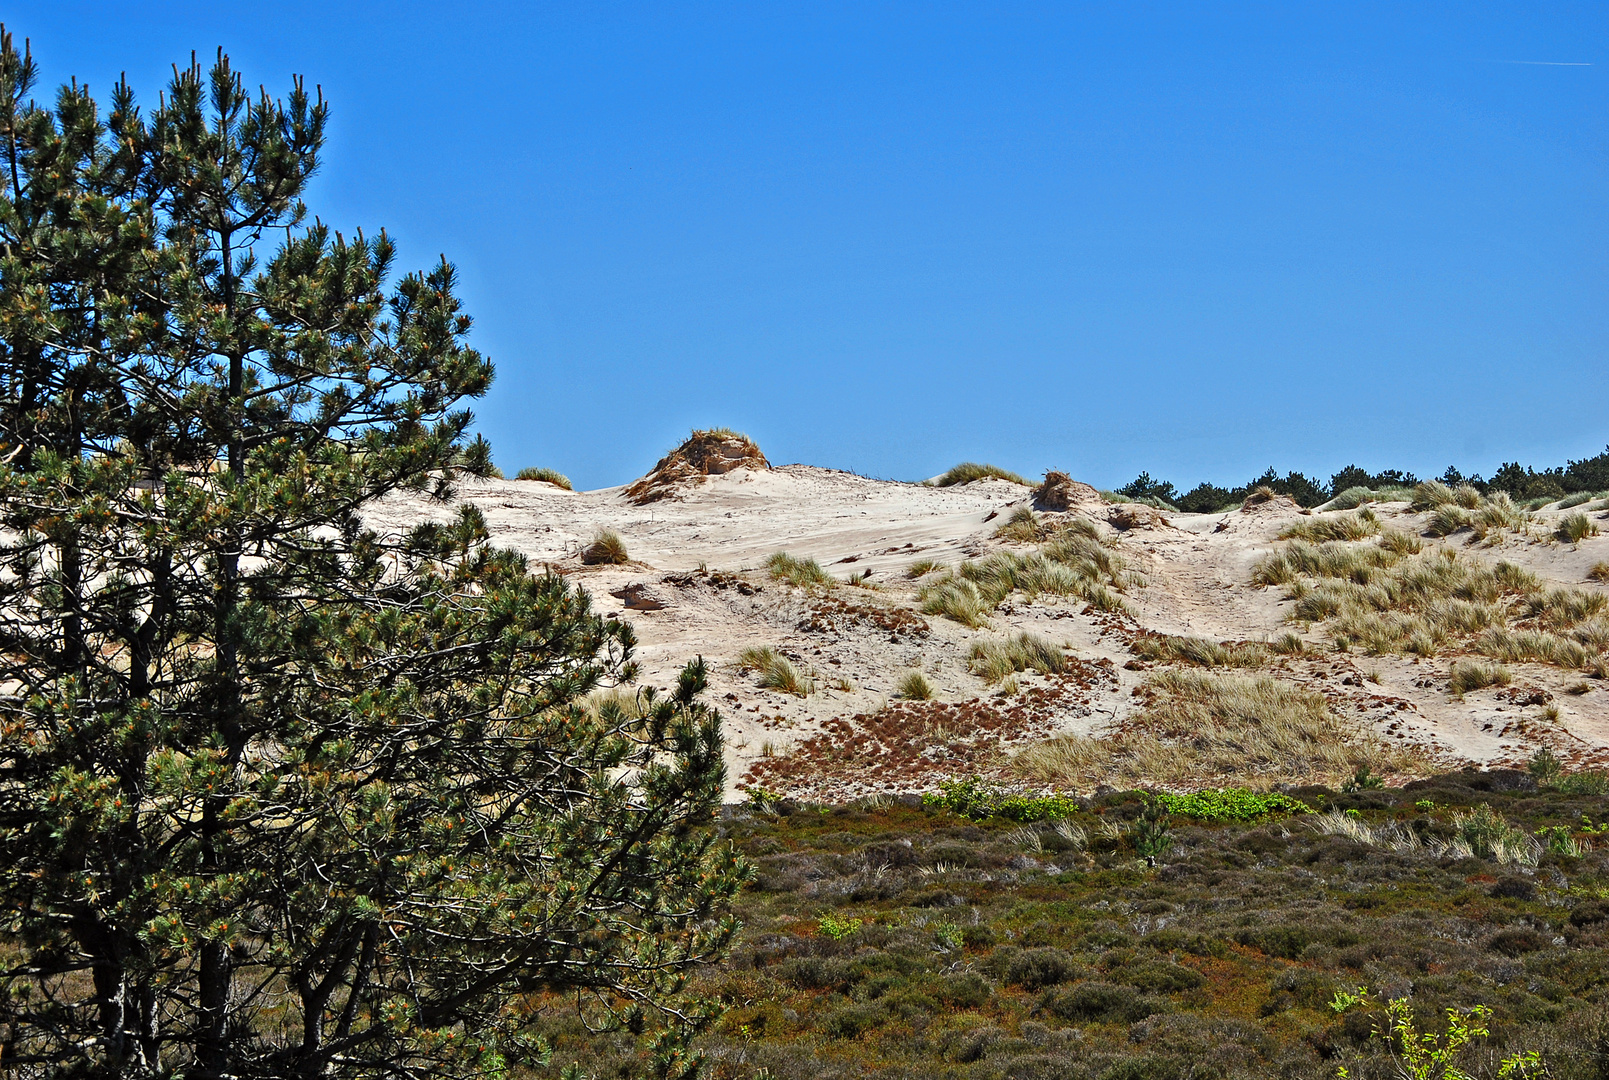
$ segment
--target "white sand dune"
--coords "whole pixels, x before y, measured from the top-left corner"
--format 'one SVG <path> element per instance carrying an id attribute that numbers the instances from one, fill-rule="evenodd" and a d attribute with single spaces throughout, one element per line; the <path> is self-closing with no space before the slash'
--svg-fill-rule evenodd
<path id="1" fill-rule="evenodd" d="M 903 772 L 878 766 L 889 754 L 845 752 L 838 771 L 820 766 L 798 780 L 801 794 L 840 797 L 883 790 L 909 790 L 979 769 L 979 762 L 1054 731 L 1095 732 L 1129 714 L 1141 675 L 1123 668 L 1131 658 L 1123 628 L 1074 599 L 1013 597 L 979 631 L 917 612 L 916 587 L 903 573 L 919 557 L 953 564 L 1002 546 L 992 534 L 1014 509 L 1031 503 L 1031 489 L 998 479 L 945 488 L 875 480 L 822 468 L 794 465 L 768 470 L 743 469 L 679 485 L 674 496 L 639 507 L 617 488 L 571 493 L 541 482 L 468 482 L 459 495 L 483 510 L 496 541 L 572 577 L 592 593 L 598 609 L 629 619 L 637 630 L 644 683 L 667 687 L 686 660 L 700 654 L 712 663 L 712 699 L 724 712 L 732 790 L 756 761 L 781 756 L 826 729 L 853 746 L 916 736 L 846 734 L 889 703 L 900 676 L 920 668 L 951 708 L 929 706 L 938 723 L 956 725 L 1013 708 L 967 669 L 968 650 L 978 640 L 1025 629 L 1068 645 L 1074 655 L 1094 664 L 1076 685 L 1022 677 L 1026 702 L 1041 685 L 1043 702 L 1023 707 L 973 757 L 957 756 L 943 731 Z M 1287 664 L 1281 675 L 1323 690 L 1339 713 L 1390 738 L 1429 747 L 1447 763 L 1520 764 L 1543 742 L 1578 764 L 1609 759 L 1609 688 L 1567 695 L 1581 674 L 1536 664 L 1514 664 L 1515 684 L 1539 691 L 1560 713 L 1555 721 L 1497 691 L 1476 691 L 1457 701 L 1447 691 L 1448 658 L 1424 660 L 1333 651 L 1315 630 L 1306 636 L 1320 648 L 1308 660 Z M 1165 523 L 1119 533 L 1104 523 L 1107 508 L 1097 502 L 1073 507 L 1119 537 L 1118 550 L 1148 583 L 1129 592 L 1135 627 L 1223 640 L 1269 640 L 1292 629 L 1281 590 L 1251 586 L 1250 571 L 1299 512 L 1289 504 L 1219 515 L 1166 515 Z M 1514 538 L 1483 557 L 1508 559 L 1560 584 L 1601 589 L 1585 580 L 1588 568 L 1609 555 L 1609 538 L 1592 537 L 1573 548 L 1550 540 Z M 743 648 L 768 644 L 815 673 L 816 692 L 802 699 L 762 688 L 734 662 Z M 797 589 L 768 579 L 762 564 L 778 550 L 818 561 L 841 581 L 861 572 L 878 588 Z M 371 509 L 370 521 L 382 529 L 401 529 L 424 517 L 449 518 L 451 507 L 412 496 L 391 498 Z M 578 552 L 605 527 L 621 534 L 633 561 L 627 566 L 583 567 Z M 1376 511 L 1417 532 L 1423 521 L 1395 503 Z"/>

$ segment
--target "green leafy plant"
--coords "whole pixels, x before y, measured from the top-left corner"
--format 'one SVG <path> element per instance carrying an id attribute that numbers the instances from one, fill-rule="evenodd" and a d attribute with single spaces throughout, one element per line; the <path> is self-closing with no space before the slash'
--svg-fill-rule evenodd
<path id="1" fill-rule="evenodd" d="M 1278 792 L 1257 792 L 1242 788 L 1223 788 L 1184 794 L 1159 793 L 1151 797 L 1173 815 L 1208 821 L 1248 821 L 1274 813 L 1313 813 L 1312 808 L 1302 801 Z"/>
<path id="2" fill-rule="evenodd" d="M 1403 997 L 1387 1001 L 1384 1024 L 1376 1023 L 1371 1030 L 1371 1038 L 1386 1045 L 1393 1057 L 1398 1075 L 1405 1080 L 1474 1080 L 1473 1075 L 1460 1066 L 1459 1059 L 1476 1041 L 1490 1038 L 1489 1024 L 1493 1014 L 1490 1007 L 1478 1004 L 1465 1009 L 1450 1007 L 1445 1010 L 1446 1026 L 1445 1031 L 1419 1030 L 1410 1001 Z M 1542 1075 L 1545 1069 L 1539 1053 L 1533 1050 L 1512 1053 L 1499 1064 L 1499 1077 Z M 1360 987 L 1354 992 L 1337 992 L 1329 1007 L 1338 1013 L 1371 1003 L 1367 987 Z M 1349 1080 L 1351 1073 L 1344 1065 L 1337 1069 L 1338 1080 Z"/>
<path id="3" fill-rule="evenodd" d="M 817 929 L 821 934 L 835 941 L 843 940 L 859 932 L 863 925 L 863 920 L 856 918 L 841 918 L 832 913 L 824 913 L 818 918 Z"/>

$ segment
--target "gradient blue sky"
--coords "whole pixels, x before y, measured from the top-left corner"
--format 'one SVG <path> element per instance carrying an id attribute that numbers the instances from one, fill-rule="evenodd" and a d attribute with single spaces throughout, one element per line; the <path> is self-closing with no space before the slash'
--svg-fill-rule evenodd
<path id="1" fill-rule="evenodd" d="M 1596 3 L 757 4 L 89 3 L 6 3 L 7 26 L 30 39 L 50 84 L 75 76 L 103 92 L 122 70 L 151 102 L 176 61 L 223 46 L 249 81 L 283 90 L 294 72 L 321 84 L 334 109 L 330 147 L 309 203 L 335 227 L 388 228 L 410 267 L 446 254 L 461 270 L 477 344 L 497 362 L 499 379 L 477 414 L 503 468 L 550 464 L 588 488 L 631 480 L 691 427 L 724 424 L 750 432 L 771 457 L 912 480 L 973 458 L 1036 474 L 1052 466 L 1107 487 L 1145 470 L 1181 484 L 1241 482 L 1270 464 L 1326 476 L 1342 465 L 1490 471 L 1503 459 L 1545 465 L 1599 452 L 1609 440 L 1609 5 Z"/>

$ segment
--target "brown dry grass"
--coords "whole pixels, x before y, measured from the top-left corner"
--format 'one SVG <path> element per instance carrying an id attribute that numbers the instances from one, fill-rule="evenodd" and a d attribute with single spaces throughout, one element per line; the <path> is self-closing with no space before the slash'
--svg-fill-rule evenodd
<path id="1" fill-rule="evenodd" d="M 1103 784 L 1191 789 L 1231 785 L 1265 789 L 1279 783 L 1338 783 L 1364 765 L 1385 773 L 1423 773 L 1431 763 L 1415 751 L 1391 745 L 1338 718 L 1321 694 L 1269 676 L 1222 675 L 1196 671 L 1168 671 L 1151 676 L 1144 685 L 1146 705 L 1117 732 L 1105 737 L 1062 736 L 1027 749 L 1012 760 L 1015 771 L 1033 781 L 1076 790 Z"/>

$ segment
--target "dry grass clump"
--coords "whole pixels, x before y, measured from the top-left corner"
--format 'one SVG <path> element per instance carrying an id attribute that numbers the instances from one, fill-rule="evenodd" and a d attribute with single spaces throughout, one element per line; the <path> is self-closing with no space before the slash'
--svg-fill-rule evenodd
<path id="1" fill-rule="evenodd" d="M 1467 692 L 1495 686 L 1508 686 L 1512 680 L 1512 673 L 1502 665 L 1470 659 L 1463 659 L 1453 662 L 1450 673 L 1450 691 L 1460 699 Z"/>
<path id="2" fill-rule="evenodd" d="M 1594 659 L 1594 652 L 1577 640 L 1542 630 L 1512 630 L 1507 628 L 1493 627 L 1481 634 L 1475 644 L 1482 653 L 1507 662 L 1533 661 L 1562 667 L 1579 668 L 1588 666 Z"/>
<path id="3" fill-rule="evenodd" d="M 971 648 L 969 664 L 972 671 L 992 684 L 1018 672 L 1033 670 L 1045 674 L 1060 672 L 1068 668 L 1067 660 L 1063 649 L 1046 639 L 1024 632 L 1012 638 L 975 642 Z"/>
<path id="4" fill-rule="evenodd" d="M 1147 635 L 1133 639 L 1129 645 L 1130 651 L 1141 658 L 1154 661 L 1186 663 L 1204 667 L 1233 667 L 1252 668 L 1266 666 L 1275 650 L 1269 645 L 1257 642 L 1216 642 L 1198 637 L 1161 635 Z M 1301 641 L 1293 635 L 1287 635 L 1295 640 L 1297 647 L 1295 651 L 1300 651 Z"/>
<path id="5" fill-rule="evenodd" d="M 896 688 L 897 695 L 907 700 L 920 701 L 932 700 L 934 694 L 934 689 L 929 681 L 920 670 L 911 670 L 900 679 Z"/>
<path id="6" fill-rule="evenodd" d="M 620 565 L 629 562 L 629 557 L 625 543 L 618 533 L 604 528 L 597 533 L 592 541 L 581 553 L 582 563 L 588 565 Z"/>
<path id="7" fill-rule="evenodd" d="M 814 692 L 814 682 L 771 646 L 746 648 L 739 656 L 739 665 L 743 670 L 759 672 L 761 688 L 773 689 L 803 698 Z"/>
<path id="8" fill-rule="evenodd" d="M 539 467 L 528 467 L 518 470 L 515 479 L 521 481 L 536 481 L 548 483 L 566 490 L 573 490 L 571 482 L 566 476 L 551 468 Z"/>
<path id="9" fill-rule="evenodd" d="M 1591 580 L 1603 583 L 1609 583 L 1609 562 L 1598 561 L 1588 570 L 1587 577 Z"/>
<path id="10" fill-rule="evenodd" d="M 1588 537 L 1598 535 L 1599 529 L 1584 513 L 1576 512 L 1562 516 L 1554 533 L 1560 541 L 1575 544 Z"/>
<path id="11" fill-rule="evenodd" d="M 796 586 L 831 585 L 833 580 L 814 559 L 798 559 L 784 552 L 777 552 L 768 559 L 766 564 L 768 571 L 773 579 L 785 581 Z"/>
<path id="12" fill-rule="evenodd" d="M 928 483 L 933 486 L 942 487 L 964 484 L 987 478 L 995 478 L 1026 486 L 1030 486 L 1026 480 L 1019 475 L 991 464 L 970 462 L 962 462 Z"/>
<path id="13" fill-rule="evenodd" d="M 1031 507 L 1024 506 L 1016 509 L 1005 523 L 995 530 L 994 537 L 1016 543 L 1033 543 L 1039 539 L 1040 521 L 1038 516 Z"/>
<path id="14" fill-rule="evenodd" d="M 1289 585 L 1304 577 L 1350 580 L 1358 584 L 1368 584 L 1377 572 L 1390 567 L 1403 557 L 1393 546 L 1382 544 L 1362 544 L 1334 541 L 1315 544 L 1299 539 L 1263 559 L 1253 570 L 1252 582 L 1262 585 Z"/>
<path id="15" fill-rule="evenodd" d="M 1160 786 L 1177 789 L 1241 786 L 1264 789 L 1281 782 L 1338 784 L 1365 764 L 1387 772 L 1421 772 L 1428 765 L 1415 752 L 1399 748 L 1359 731 L 1333 713 L 1322 695 L 1267 675 L 1225 675 L 1196 671 L 1168 671 L 1151 676 L 1144 685 L 1145 707 L 1114 734 L 1104 737 L 1062 736 L 1025 750 L 1013 760 L 1014 768 L 1031 779 L 1063 787 L 1086 788 L 1098 783 Z"/>
<path id="16" fill-rule="evenodd" d="M 993 609 L 995 603 L 986 603 L 977 586 L 971 581 L 947 573 L 938 580 L 923 586 L 918 595 L 923 613 L 931 615 L 941 615 L 968 627 L 976 628 L 988 625 L 988 612 Z"/>
<path id="17" fill-rule="evenodd" d="M 1292 524 L 1279 534 L 1279 539 L 1289 540 L 1296 539 L 1316 543 L 1328 541 L 1353 541 L 1362 540 L 1380 533 L 1381 525 L 1377 516 L 1370 510 L 1366 508 L 1357 513 L 1339 517 L 1306 519 Z"/>
<path id="18" fill-rule="evenodd" d="M 915 580 L 935 571 L 943 568 L 943 564 L 936 560 L 929 558 L 924 558 L 915 561 L 908 566 L 904 575 L 909 579 Z"/>

